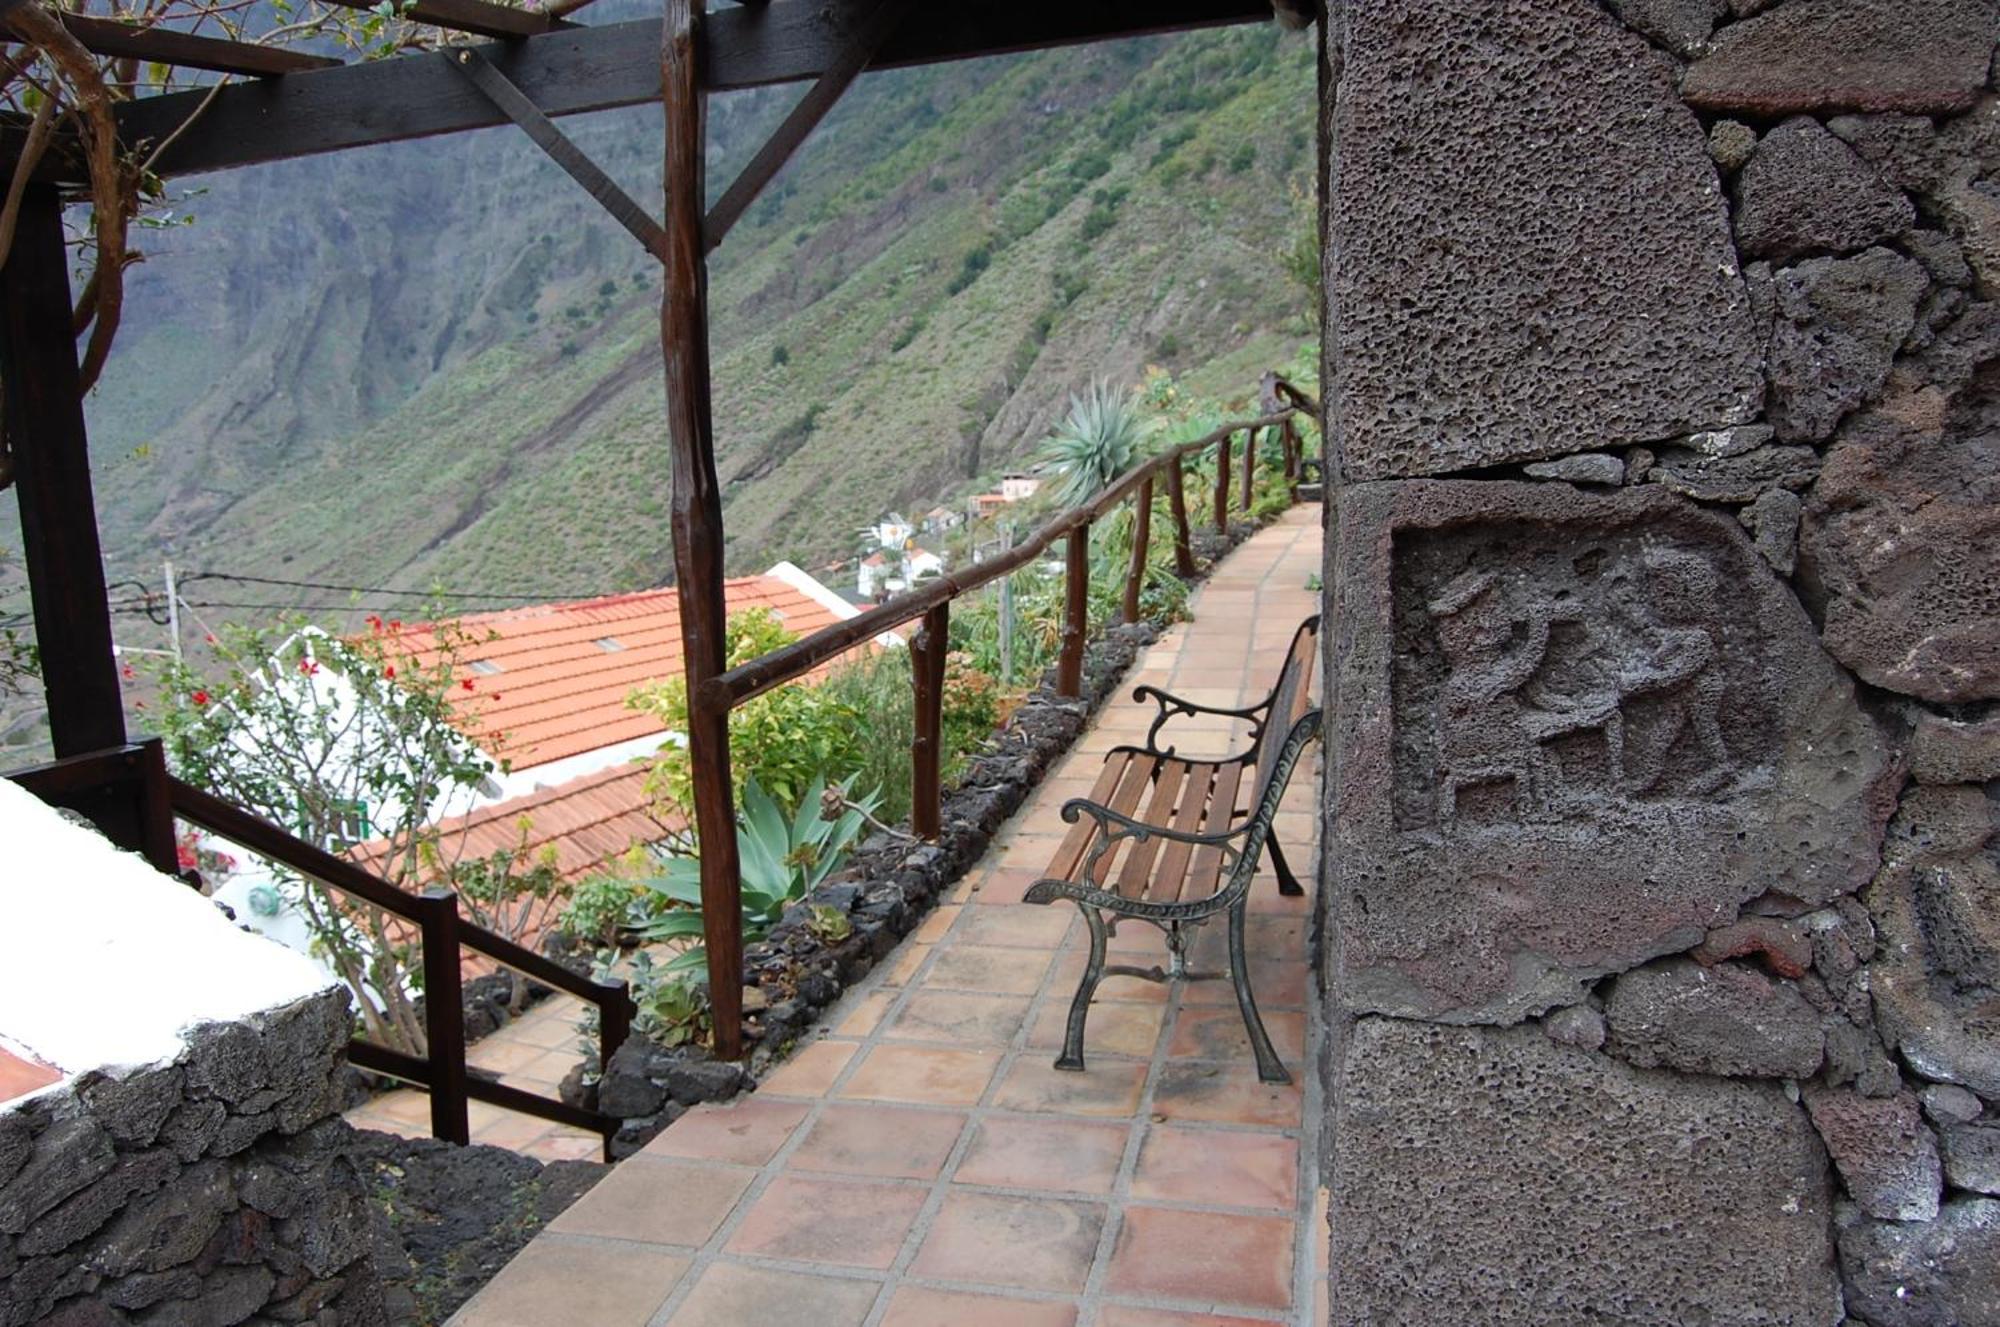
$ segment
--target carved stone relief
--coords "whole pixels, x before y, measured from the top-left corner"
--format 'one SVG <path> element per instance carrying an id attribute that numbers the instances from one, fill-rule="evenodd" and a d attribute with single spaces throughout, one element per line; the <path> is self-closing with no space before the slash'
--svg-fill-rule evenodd
<path id="1" fill-rule="evenodd" d="M 1339 966 L 1344 997 L 1354 1010 L 1472 1022 L 1510 1022 L 1575 998 L 1583 982 L 1689 946 L 1767 891 L 1815 904 L 1857 887 L 1871 875 L 1893 796 L 1891 755 L 1802 611 L 1734 523 L 1658 489 L 1596 494 L 1559 484 L 1417 481 L 1355 486 L 1342 499 L 1335 576 L 1349 628 L 1335 643 L 1337 897 L 1347 938 Z"/>

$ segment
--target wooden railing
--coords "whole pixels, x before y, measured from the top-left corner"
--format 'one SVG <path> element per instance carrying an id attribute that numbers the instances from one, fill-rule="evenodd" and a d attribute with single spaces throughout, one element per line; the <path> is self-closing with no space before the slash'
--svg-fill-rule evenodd
<path id="1" fill-rule="evenodd" d="M 1259 434 L 1270 428 L 1281 430 L 1285 478 L 1295 494 L 1305 464 L 1295 414 L 1318 415 L 1317 402 L 1285 380 L 1270 374 L 1263 383 L 1264 416 L 1225 424 L 1201 437 L 1158 454 L 1120 476 L 1092 498 L 1049 521 L 1011 549 L 994 558 L 946 574 L 814 634 L 704 680 L 693 690 L 694 705 L 713 721 L 760 694 L 806 675 L 825 662 L 901 624 L 922 619 L 910 646 L 915 707 L 911 828 L 918 837 L 934 841 L 942 831 L 942 696 L 951 601 L 1032 564 L 1059 540 L 1066 542 L 1065 602 L 1057 667 L 1057 692 L 1066 697 L 1080 696 L 1088 621 L 1090 531 L 1093 524 L 1126 500 L 1136 500 L 1133 545 L 1120 608 L 1124 622 L 1139 620 L 1156 483 L 1165 481 L 1174 528 L 1175 572 L 1185 578 L 1196 574 L 1184 473 L 1190 457 L 1218 448 L 1212 504 L 1216 531 L 1227 533 L 1232 480 L 1232 440 L 1242 434 L 1239 510 L 1248 513 L 1253 503 Z M 717 1055 L 731 1059 L 741 1055 L 741 972 L 740 881 L 733 853 L 702 855 L 702 892 Z M 726 803 L 734 782 L 727 762 L 696 762 L 691 772 L 696 800 Z"/>
<path id="2" fill-rule="evenodd" d="M 594 1005 L 598 1013 L 600 1063 L 606 1063 L 627 1038 L 636 1010 L 623 982 L 591 980 L 461 917 L 455 892 L 437 888 L 413 895 L 249 812 L 167 774 L 159 741 L 153 740 L 58 761 L 7 776 L 50 803 L 84 812 L 121 845 L 139 850 L 158 870 L 177 872 L 173 823 L 179 819 L 237 844 L 263 858 L 412 924 L 421 936 L 426 1054 L 420 1057 L 355 1038 L 348 1046 L 352 1064 L 429 1090 L 433 1135 L 462 1145 L 469 1141 L 468 1102 L 474 1100 L 599 1133 L 607 1147 L 621 1121 L 468 1073 L 462 989 L 462 953 L 468 950 Z"/>

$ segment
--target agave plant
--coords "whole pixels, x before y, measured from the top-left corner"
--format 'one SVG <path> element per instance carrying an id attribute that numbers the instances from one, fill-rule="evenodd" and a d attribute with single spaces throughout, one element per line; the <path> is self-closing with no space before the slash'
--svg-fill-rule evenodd
<path id="1" fill-rule="evenodd" d="M 741 874 L 742 931 L 746 941 L 760 940 L 792 904 L 806 896 L 844 861 L 879 803 L 879 796 L 851 797 L 854 778 L 830 786 L 822 775 L 814 777 L 791 816 L 752 778 L 746 783 L 737 834 Z M 703 933 L 699 859 L 692 856 L 669 857 L 660 875 L 641 881 L 640 886 L 676 906 L 658 915 L 640 931 L 647 941 L 699 938 Z M 665 963 L 667 973 L 686 973 L 702 969 L 706 962 L 705 946 L 697 944 Z"/>
<path id="2" fill-rule="evenodd" d="M 1136 396 L 1099 378 L 1084 393 L 1072 394 L 1068 413 L 1040 449 L 1041 458 L 1051 463 L 1061 477 L 1057 498 L 1064 506 L 1077 506 L 1141 460 L 1146 451 L 1147 433 Z"/>

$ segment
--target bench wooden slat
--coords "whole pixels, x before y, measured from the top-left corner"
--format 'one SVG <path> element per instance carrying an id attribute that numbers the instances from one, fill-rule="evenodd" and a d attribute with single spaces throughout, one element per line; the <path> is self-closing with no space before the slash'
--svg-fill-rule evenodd
<path id="1" fill-rule="evenodd" d="M 1196 833 L 1206 816 L 1216 768 L 1211 762 L 1190 764 L 1179 809 L 1172 822 L 1172 828 L 1183 833 Z M 1178 899 L 1194 845 L 1183 842 L 1169 842 L 1162 854 L 1155 878 L 1146 896 L 1155 901 L 1174 901 Z"/>
<path id="2" fill-rule="evenodd" d="M 1069 879 L 1080 863 L 1094 835 L 1096 823 L 1089 815 L 1082 815 L 1068 831 L 1055 853 L 1047 873 L 1050 877 Z M 1115 753 L 1107 759 L 1089 795 L 1090 800 L 1103 806 L 1112 795 L 1131 758 L 1129 753 Z"/>
<path id="3" fill-rule="evenodd" d="M 1151 782 L 1151 776 L 1158 762 L 1154 756 L 1143 754 L 1134 754 L 1107 806 L 1121 816 L 1132 817 Z M 1116 859 L 1128 844 L 1122 843 L 1115 849 L 1106 851 L 1098 860 L 1091 874 L 1091 881 L 1101 887 L 1108 880 Z"/>
<path id="4" fill-rule="evenodd" d="M 1170 823 L 1177 798 L 1190 767 L 1186 761 L 1168 760 L 1161 762 L 1144 815 L 1136 817 L 1149 824 L 1161 825 Z M 1127 850 L 1115 889 L 1122 897 L 1143 898 L 1162 841 L 1150 837 L 1145 843 L 1133 843 Z"/>
<path id="5" fill-rule="evenodd" d="M 1233 827 L 1237 819 L 1236 798 L 1244 766 L 1240 761 L 1220 766 L 1200 833 L 1210 834 L 1223 832 Z M 1181 890 L 1180 899 L 1212 893 L 1221 873 L 1223 857 L 1221 847 L 1203 846 L 1196 851 Z"/>

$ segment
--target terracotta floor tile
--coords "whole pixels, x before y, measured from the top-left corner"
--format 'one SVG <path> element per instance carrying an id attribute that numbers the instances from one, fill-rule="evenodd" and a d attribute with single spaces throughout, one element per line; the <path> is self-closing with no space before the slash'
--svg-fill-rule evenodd
<path id="1" fill-rule="evenodd" d="M 470 1130 L 471 1142 L 514 1150 L 521 1150 L 546 1135 L 550 1128 L 548 1122 L 533 1116 L 506 1112 L 498 1118 L 486 1120 L 476 1124 Z"/>
<path id="2" fill-rule="evenodd" d="M 1025 868 L 1011 868 L 997 867 L 987 872 L 979 881 L 972 900 L 974 904 L 1022 906 L 1022 897 L 1027 888 L 1040 878 L 1047 861 Z M 1051 905 L 1026 905 L 1054 912 L 1058 910 Z M 1067 908 L 1073 915 L 1075 909 Z"/>
<path id="3" fill-rule="evenodd" d="M 581 1038 L 575 1025 L 575 1012 L 563 1017 L 543 1015 L 539 1010 L 509 1026 L 509 1033 L 520 1041 L 550 1050 L 573 1050 Z"/>
<path id="4" fill-rule="evenodd" d="M 1297 1128 L 1301 1123 L 1302 1097 L 1298 1083 L 1273 1085 L 1259 1082 L 1252 1062 L 1175 1061 L 1168 1059 L 1154 1092 L 1154 1113 L 1165 1122 L 1186 1121 Z"/>
<path id="5" fill-rule="evenodd" d="M 603 1140 L 598 1136 L 577 1131 L 573 1134 L 550 1134 L 534 1145 L 529 1155 L 540 1161 L 575 1160 L 602 1162 Z"/>
<path id="6" fill-rule="evenodd" d="M 977 909 L 960 923 L 956 933 L 957 942 L 981 946 L 1016 947 L 1052 951 L 1063 942 L 1078 915 L 1073 905 L 1065 903 L 1060 905 L 1026 905 L 1007 909 L 987 908 Z"/>
<path id="7" fill-rule="evenodd" d="M 875 1047 L 847 1082 L 840 1095 L 849 1098 L 939 1105 L 968 1106 L 979 1102 L 1000 1060 L 1000 1052 L 980 1049 L 949 1049 L 883 1044 Z"/>
<path id="8" fill-rule="evenodd" d="M 1165 1013 L 1164 1005 L 1123 1002 L 1094 1001 L 1086 1021 L 1085 1056 L 1101 1054 L 1150 1058 L 1157 1045 Z M 1040 1050 L 1057 1050 L 1063 1045 L 1070 1003 L 1068 999 L 1046 1001 L 1029 1036 L 1028 1046 Z"/>
<path id="9" fill-rule="evenodd" d="M 1053 1055 L 1024 1055 L 1015 1062 L 996 1095 L 994 1104 L 1003 1109 L 1023 1112 L 1104 1117 L 1128 1117 L 1135 1113 L 1143 1096 L 1147 1071 L 1146 1064 L 1102 1059 L 1090 1062 L 1086 1051 L 1088 1068 L 1082 1073 L 1056 1070 L 1052 1066 Z"/>
<path id="10" fill-rule="evenodd" d="M 953 1178 L 957 1183 L 1094 1195 L 1110 1194 L 1123 1158 L 1131 1127 L 1124 1122 L 991 1116 L 981 1122 Z"/>
<path id="11" fill-rule="evenodd" d="M 1294 1223 L 1290 1218 L 1189 1212 L 1181 1209 L 1129 1206 L 1126 1211 L 1105 1280 L 1107 1294 L 1166 1298 L 1251 1308 L 1282 1309 L 1291 1306 Z"/>
<path id="12" fill-rule="evenodd" d="M 1168 1054 L 1172 1058 L 1250 1060 L 1252 1056 L 1248 1035 L 1239 1009 L 1233 1004 L 1227 1007 L 1190 1008 L 1180 1011 L 1170 1038 Z M 1304 1013 L 1260 1008 L 1260 1019 L 1279 1057 L 1288 1064 L 1297 1064 L 1303 1060 L 1305 1031 Z"/>
<path id="13" fill-rule="evenodd" d="M 883 978 L 883 985 L 888 986 L 903 986 L 913 979 L 932 949 L 930 945 L 906 941 L 899 947 Z"/>
<path id="14" fill-rule="evenodd" d="M 609 1246 L 544 1236 L 527 1245 L 453 1320 L 454 1327 L 547 1327 L 553 1323 L 588 1323 L 595 1327 L 644 1327 L 691 1264 L 687 1257 L 631 1245 Z"/>
<path id="15" fill-rule="evenodd" d="M 1283 963 L 1264 963 L 1253 959 L 1250 965 L 1250 985 L 1260 1010 L 1266 1014 L 1279 1010 L 1304 1009 L 1311 975 L 1303 962 Z M 1236 1009 L 1237 1003 L 1232 983 L 1226 979 L 1186 983 L 1183 1005 L 1200 1007 L 1221 1006 Z"/>
<path id="16" fill-rule="evenodd" d="M 927 985 L 914 991 L 883 1034 L 892 1040 L 939 1041 L 998 1047 L 1008 1046 L 1022 1026 L 1031 1003 L 1030 996 L 990 995 L 959 991 L 932 989 Z"/>
<path id="17" fill-rule="evenodd" d="M 695 1108 L 667 1128 L 644 1149 L 646 1155 L 759 1166 L 767 1162 L 784 1144 L 811 1108 L 804 1102 L 770 1099 L 758 1094 L 724 1105 Z"/>
<path id="18" fill-rule="evenodd" d="M 858 1049 L 856 1041 L 822 1040 L 802 1048 L 763 1081 L 759 1088 L 762 1093 L 807 1097 L 824 1095 Z"/>
<path id="19" fill-rule="evenodd" d="M 1032 995 L 1039 989 L 1053 959 L 1053 952 L 970 945 L 957 943 L 940 950 L 924 980 L 929 988 L 948 988 L 987 994 Z"/>
<path id="20" fill-rule="evenodd" d="M 881 1289 L 875 1282 L 763 1268 L 721 1261 L 708 1268 L 670 1320 L 672 1327 L 742 1327 L 746 1324 L 810 1324 L 814 1327 L 862 1327 Z"/>
<path id="21" fill-rule="evenodd" d="M 1026 1199 L 955 1190 L 948 1194 L 910 1270 L 913 1277 L 1071 1293 L 1084 1290 L 1107 1212 L 1101 1205 L 1054 1199 Z"/>
<path id="22" fill-rule="evenodd" d="M 904 1286 L 895 1293 L 880 1327 L 1074 1327 L 1079 1313 L 1075 1304 L 1020 1299 L 931 1289 L 918 1286 Z"/>
<path id="23" fill-rule="evenodd" d="M 1205 1313 L 1184 1313 L 1130 1305 L 1106 1304 L 1100 1308 L 1093 1327 L 1273 1327 L 1269 1319 Z M 1326 1316 L 1320 1315 L 1314 1322 L 1326 1322 Z"/>
<path id="24" fill-rule="evenodd" d="M 1239 1133 L 1213 1129 L 1200 1130 L 1163 1125 L 1152 1127 L 1144 1139 L 1131 1187 L 1133 1197 L 1156 1201 L 1293 1210 L 1297 1203 L 1298 1142 L 1278 1134 Z"/>
<path id="25" fill-rule="evenodd" d="M 619 1164 L 586 1195 L 552 1221 L 548 1229 L 571 1234 L 592 1235 L 651 1243 L 695 1247 L 704 1244 L 731 1212 L 758 1172 L 746 1167 L 684 1163 L 640 1155 Z"/>
<path id="26" fill-rule="evenodd" d="M 544 1048 L 522 1041 L 509 1040 L 503 1032 L 476 1043 L 467 1049 L 467 1059 L 470 1064 L 502 1073 L 513 1072 L 540 1058 L 547 1053 Z"/>
<path id="27" fill-rule="evenodd" d="M 895 994 L 891 991 L 876 991 L 863 996 L 854 1006 L 835 1029 L 836 1033 L 843 1037 L 865 1037 L 876 1029 L 894 1002 Z"/>
<path id="28" fill-rule="evenodd" d="M 840 1178 L 809 1177 L 786 1174 L 774 1180 L 752 1206 L 728 1242 L 729 1252 L 806 1262 L 885 1270 L 895 1262 L 906 1236 L 929 1192 L 925 1188 Z"/>
<path id="29" fill-rule="evenodd" d="M 912 934 L 912 939 L 919 943 L 934 943 L 942 939 L 958 918 L 960 910 L 957 906 L 946 905 L 936 908 Z"/>
<path id="30" fill-rule="evenodd" d="M 921 1110 L 903 1107 L 841 1103 L 827 1105 L 787 1164 L 793 1169 L 875 1177 L 933 1180 L 942 1170 L 968 1118 L 960 1112 Z"/>

